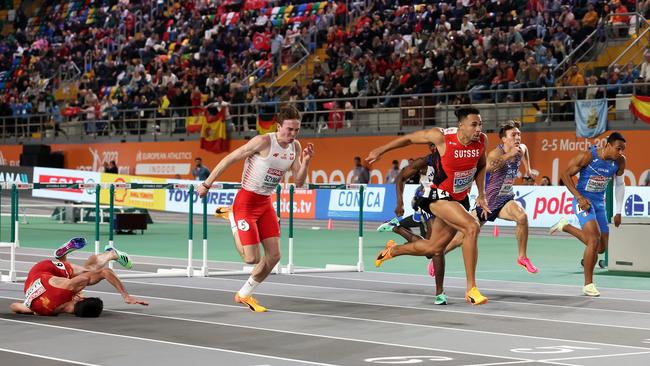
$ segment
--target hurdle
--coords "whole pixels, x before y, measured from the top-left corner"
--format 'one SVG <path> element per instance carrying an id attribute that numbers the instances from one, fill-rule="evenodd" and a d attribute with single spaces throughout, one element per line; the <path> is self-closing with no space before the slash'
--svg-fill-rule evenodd
<path id="1" fill-rule="evenodd" d="M 288 262 L 285 268 L 282 269 L 282 273 L 287 274 L 312 273 L 329 272 L 364 272 L 363 251 L 363 210 L 364 200 L 363 196 L 366 184 L 309 184 L 306 189 L 327 189 L 332 190 L 339 189 L 358 190 L 359 194 L 358 236 L 357 249 L 357 263 L 349 265 L 339 264 L 326 264 L 324 268 L 297 268 L 294 262 L 294 252 L 295 248 L 294 241 L 294 214 L 293 210 L 294 196 L 296 189 L 294 185 L 290 185 L 289 190 L 289 226 L 288 249 Z M 297 188 L 300 190 L 305 190 L 305 188 Z"/>
<path id="2" fill-rule="evenodd" d="M 2 234 L 0 230 L 0 248 L 10 248 L 10 268 L 7 275 L 0 274 L 0 281 L 5 282 L 15 282 L 20 279 L 24 280 L 24 278 L 17 277 L 16 270 L 16 249 L 19 245 L 18 236 L 18 227 L 19 229 L 17 199 L 18 193 L 16 184 L 11 184 L 11 206 L 10 221 L 11 225 L 10 234 L 10 242 L 1 242 Z M 0 204 L 1 202 L 1 196 L 2 190 L 7 188 L 8 184 L 4 183 L 0 187 Z"/>

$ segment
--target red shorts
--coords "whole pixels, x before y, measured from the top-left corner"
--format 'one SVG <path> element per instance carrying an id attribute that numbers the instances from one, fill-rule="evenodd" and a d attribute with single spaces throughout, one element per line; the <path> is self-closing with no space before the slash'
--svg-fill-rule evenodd
<path id="1" fill-rule="evenodd" d="M 231 225 L 236 226 L 240 241 L 242 245 L 255 245 L 261 243 L 262 240 L 274 237 L 280 237 L 280 229 L 278 219 L 272 205 L 270 196 L 265 196 L 241 189 L 235 198 L 232 208 Z"/>
<path id="2" fill-rule="evenodd" d="M 41 285 L 45 288 L 45 292 L 31 302 L 30 309 L 39 315 L 47 316 L 56 315 L 54 312 L 56 308 L 72 300 L 75 294 L 75 292 L 65 289 L 54 287 L 49 282 L 50 278 L 56 277 L 48 273 L 42 273 L 39 277 Z"/>

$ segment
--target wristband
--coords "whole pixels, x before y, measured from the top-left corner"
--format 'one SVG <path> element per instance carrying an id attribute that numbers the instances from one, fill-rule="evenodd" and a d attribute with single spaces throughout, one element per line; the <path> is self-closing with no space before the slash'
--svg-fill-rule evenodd
<path id="1" fill-rule="evenodd" d="M 209 189 L 211 188 L 211 185 L 208 185 L 204 182 L 201 183 L 201 184 L 204 188 Z"/>

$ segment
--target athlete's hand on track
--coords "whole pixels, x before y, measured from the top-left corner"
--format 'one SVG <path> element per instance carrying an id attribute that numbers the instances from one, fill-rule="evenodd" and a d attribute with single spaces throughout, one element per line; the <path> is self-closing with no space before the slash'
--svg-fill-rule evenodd
<path id="1" fill-rule="evenodd" d="M 483 218 L 487 220 L 488 215 L 492 212 L 491 211 L 488 207 L 488 204 L 486 199 L 484 195 L 479 195 L 476 200 L 476 205 L 477 207 L 481 207 L 482 211 L 482 214 Z"/>
<path id="2" fill-rule="evenodd" d="M 614 221 L 615 227 L 619 227 L 621 223 L 621 214 L 616 214 L 614 217 Z"/>
<path id="3" fill-rule="evenodd" d="M 147 302 L 140 300 L 139 299 L 135 297 L 130 295 L 127 295 L 123 297 L 126 304 L 139 304 L 144 306 L 148 306 L 149 305 Z"/>
<path id="4" fill-rule="evenodd" d="M 590 201 L 586 198 L 581 196 L 577 199 L 579 208 L 583 211 L 587 211 L 589 210 L 591 205 Z"/>
<path id="5" fill-rule="evenodd" d="M 303 149 L 302 154 L 302 160 L 303 162 L 308 161 L 310 160 L 314 152 L 314 146 L 312 143 L 308 143 L 306 147 Z"/>

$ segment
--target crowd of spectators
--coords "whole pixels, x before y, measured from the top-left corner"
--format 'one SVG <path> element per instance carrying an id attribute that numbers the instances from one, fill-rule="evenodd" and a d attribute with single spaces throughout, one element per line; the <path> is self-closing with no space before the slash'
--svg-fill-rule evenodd
<path id="1" fill-rule="evenodd" d="M 300 45 L 312 52 L 319 47 L 326 47 L 325 59 L 314 58 L 311 82 L 304 86 L 295 81 L 285 97 L 299 101 L 308 123 L 328 118 L 326 114 L 309 113 L 336 109 L 398 106 L 400 95 L 427 93 L 433 95 L 432 103 L 460 104 L 481 101 L 533 101 L 549 97 L 570 102 L 578 96 L 570 88 L 551 96 L 543 88 L 557 86 L 590 86 L 579 97 L 595 97 L 620 93 L 626 84 L 640 79 L 650 81 L 650 69 L 629 64 L 601 75 L 584 75 L 575 67 L 558 81 L 552 70 L 605 20 L 626 31 L 631 18 L 620 14 L 636 11 L 636 0 L 615 0 L 610 3 L 591 0 L 462 0 L 420 4 L 397 0 L 362 2 L 331 1 L 327 2 L 244 0 L 156 1 L 134 0 L 102 0 L 66 3 L 76 12 L 64 11 L 60 1 L 46 0 L 37 17 L 29 18 L 19 10 L 14 23 L 15 32 L 0 40 L 0 93 L 0 116 L 10 116 L 18 121 L 34 114 L 53 113 L 48 123 L 57 127 L 64 112 L 74 111 L 84 120 L 109 121 L 86 124 L 86 133 L 98 134 L 145 128 L 145 125 L 110 121 L 167 115 L 174 107 L 196 107 L 215 102 L 223 104 L 253 103 L 258 113 L 273 113 L 281 97 L 271 88 L 250 86 L 250 74 L 257 78 L 277 76 L 282 66 L 301 58 Z M 75 95 L 62 104 L 55 100 L 54 94 L 78 70 Z M 233 123 L 246 129 L 254 127 L 255 118 L 238 118 Z M 467 92 L 450 98 L 435 97 L 442 92 Z M 281 6 L 288 16 L 278 17 L 274 10 Z M 648 0 L 638 3 L 639 11 L 646 12 Z M 180 118 L 185 117 L 191 110 L 172 112 Z M 309 3 L 309 10 L 298 13 L 296 8 Z M 327 101 L 333 98 L 342 99 L 333 105 Z M 250 111 L 236 110 L 234 116 Z M 531 87 L 538 90 L 518 92 Z M 364 96 L 375 98 L 356 100 Z"/>

